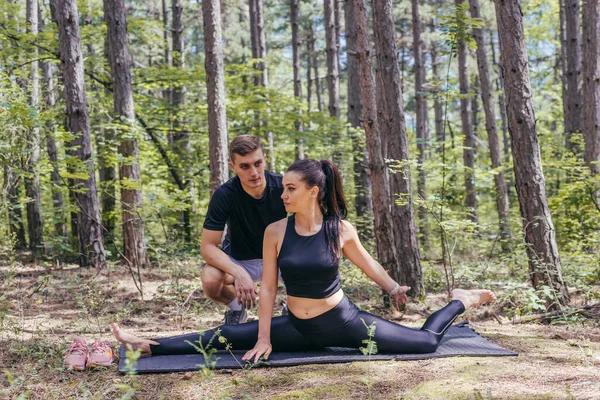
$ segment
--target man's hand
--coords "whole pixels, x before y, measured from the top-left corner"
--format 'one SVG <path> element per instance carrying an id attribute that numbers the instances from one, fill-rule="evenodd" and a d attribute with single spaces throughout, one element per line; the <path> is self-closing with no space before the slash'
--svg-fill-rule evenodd
<path id="1" fill-rule="evenodd" d="M 400 310 L 400 306 L 407 302 L 407 297 L 406 293 L 411 289 L 411 287 L 405 286 L 400 286 L 400 287 L 397 292 L 393 295 L 392 296 L 392 302 L 394 306 L 397 310 Z"/>
<path id="2" fill-rule="evenodd" d="M 243 307 L 247 309 L 252 308 L 256 306 L 256 296 L 258 293 L 256 286 L 247 271 L 240 267 L 240 271 L 234 276 L 234 285 L 236 290 L 236 294 L 238 301 Z"/>

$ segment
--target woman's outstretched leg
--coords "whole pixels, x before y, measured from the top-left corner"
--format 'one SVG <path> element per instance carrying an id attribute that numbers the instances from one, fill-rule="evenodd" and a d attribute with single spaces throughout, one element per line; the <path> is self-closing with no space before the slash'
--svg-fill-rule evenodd
<path id="1" fill-rule="evenodd" d="M 246 323 L 237 325 L 224 325 L 198 333 L 194 333 L 153 340 L 143 339 L 121 330 L 117 324 L 113 323 L 111 325 L 115 338 L 123 344 L 131 344 L 134 349 L 141 349 L 143 355 L 190 354 L 198 353 L 196 347 L 206 348 L 210 346 L 219 350 L 224 350 L 229 343 L 231 350 L 248 350 L 253 348 L 256 343 L 258 335 L 258 320 Z M 271 342 L 274 351 L 301 351 L 319 348 L 317 344 L 300 334 L 289 322 L 286 316 L 272 318 L 271 327 Z"/>
<path id="2" fill-rule="evenodd" d="M 415 329 L 406 327 L 357 309 L 350 301 L 346 313 L 355 315 L 343 329 L 323 335 L 321 344 L 325 346 L 358 347 L 364 346 L 363 340 L 368 338 L 366 325 L 376 324 L 375 334 L 372 339 L 377 345 L 378 351 L 382 353 L 400 353 L 413 354 L 435 352 L 443 336 L 456 318 L 468 308 L 496 300 L 496 296 L 490 290 L 458 290 L 452 291 L 452 300 L 448 305 L 432 314 L 426 321 L 421 329 Z M 354 313 L 350 310 L 353 306 L 358 312 Z"/>

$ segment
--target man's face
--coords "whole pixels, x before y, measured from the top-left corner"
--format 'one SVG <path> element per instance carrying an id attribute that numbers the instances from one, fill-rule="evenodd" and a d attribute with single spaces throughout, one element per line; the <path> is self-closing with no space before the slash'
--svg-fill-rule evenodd
<path id="1" fill-rule="evenodd" d="M 265 161 L 266 158 L 261 149 L 258 149 L 245 155 L 233 154 L 233 160 L 229 162 L 230 166 L 238 176 L 243 186 L 250 189 L 261 187 L 265 182 L 265 178 L 264 171 L 266 162 Z"/>

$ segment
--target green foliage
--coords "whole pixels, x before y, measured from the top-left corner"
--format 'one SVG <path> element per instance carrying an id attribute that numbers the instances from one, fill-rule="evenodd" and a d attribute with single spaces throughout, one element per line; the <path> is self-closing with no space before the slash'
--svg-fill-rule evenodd
<path id="1" fill-rule="evenodd" d="M 470 17 L 469 7 L 469 3 L 466 1 L 454 7 L 453 13 L 446 15 L 439 15 L 442 35 L 445 39 L 445 44 L 450 48 L 451 54 L 455 55 L 457 51 L 458 42 L 463 42 L 471 49 L 476 49 L 476 43 L 471 34 L 472 28 L 480 28 L 486 25 L 481 19 L 474 19 Z"/>
<path id="2" fill-rule="evenodd" d="M 367 330 L 367 337 L 369 337 L 361 342 L 365 344 L 365 347 L 360 347 L 360 351 L 366 356 L 377 354 L 378 350 L 376 341 L 373 340 L 375 336 L 376 327 L 376 323 L 375 321 L 368 325 L 367 325 L 363 318 L 360 319 Z"/>

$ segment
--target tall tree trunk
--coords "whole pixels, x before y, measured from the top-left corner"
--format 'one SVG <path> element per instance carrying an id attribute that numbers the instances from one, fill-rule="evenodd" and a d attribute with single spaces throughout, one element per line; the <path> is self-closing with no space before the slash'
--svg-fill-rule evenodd
<path id="1" fill-rule="evenodd" d="M 584 0 L 582 9 L 583 41 L 583 97 L 584 101 L 583 122 L 583 130 L 585 142 L 585 161 L 594 175 L 600 172 L 600 5 L 598 1 L 588 0 Z"/>
<path id="2" fill-rule="evenodd" d="M 316 51 L 316 39 L 313 26 L 312 27 L 312 21 L 309 25 L 310 34 L 309 38 L 310 46 L 310 53 L 312 57 L 312 64 L 314 71 L 315 79 L 314 77 L 315 86 L 315 90 L 317 98 L 318 111 L 322 112 L 324 108 L 323 104 L 322 95 L 322 87 L 320 78 L 319 73 L 318 54 Z"/>
<path id="3" fill-rule="evenodd" d="M 181 218 L 180 222 L 184 232 L 184 239 L 186 243 L 191 243 L 191 219 L 190 215 L 192 207 L 191 190 L 191 155 L 190 136 L 185 125 L 185 119 L 180 115 L 184 114 L 183 109 L 186 102 L 186 88 L 183 84 L 173 88 L 172 92 L 173 106 L 176 115 L 173 121 L 173 148 L 179 159 L 180 166 L 184 172 L 182 175 L 184 177 L 185 197 L 186 206 L 181 213 Z M 183 4 L 182 0 L 172 0 L 172 62 L 174 67 L 179 68 L 183 68 L 185 63 L 184 54 L 183 29 L 182 12 L 183 14 Z"/>
<path id="4" fill-rule="evenodd" d="M 27 248 L 27 244 L 22 216 L 22 210 L 20 202 L 19 185 L 20 178 L 15 176 L 12 169 L 9 165 L 5 165 L 3 177 L 4 178 L 3 189 L 7 196 L 8 220 L 9 220 L 10 232 L 15 241 L 14 246 L 14 250 L 22 250 Z"/>
<path id="5" fill-rule="evenodd" d="M 565 133 L 567 146 L 572 148 L 571 143 L 571 138 L 573 134 L 582 130 L 581 78 L 582 58 L 580 35 L 580 10 L 579 4 L 580 0 L 565 0 L 566 50 L 565 64 L 566 70 L 562 71 L 566 76 L 566 95 L 563 99 Z"/>
<path id="6" fill-rule="evenodd" d="M 254 83 L 257 86 L 262 86 L 268 89 L 268 70 L 266 66 L 267 51 L 266 44 L 266 38 L 264 26 L 264 17 L 263 4 L 262 0 L 249 0 L 252 53 L 253 58 L 262 60 L 255 64 L 255 68 L 260 72 L 255 76 Z M 266 128 L 265 135 L 267 142 L 269 165 L 270 171 L 275 171 L 276 162 L 273 138 L 273 132 Z M 268 116 L 265 120 L 260 121 L 261 125 L 268 126 Z"/>
<path id="7" fill-rule="evenodd" d="M 298 13 L 299 0 L 290 0 L 292 35 L 292 48 L 294 83 L 294 95 L 300 104 L 302 97 L 301 70 L 301 58 L 300 49 L 302 44 L 299 36 Z M 296 159 L 304 159 L 303 139 L 299 137 L 296 141 Z M 295 129 L 300 136 L 304 131 L 304 127 L 301 121 L 299 120 L 295 122 Z M 298 108 L 297 112 L 301 118 L 302 110 Z"/>
<path id="8" fill-rule="evenodd" d="M 440 97 L 441 89 L 441 83 L 439 71 L 438 72 L 437 47 L 436 42 L 432 39 L 430 46 L 430 52 L 432 67 L 432 81 L 439 83 L 435 88 L 434 105 L 435 131 L 436 143 L 437 141 L 436 152 L 441 152 L 444 141 L 444 119 L 442 102 Z M 431 32 L 435 32 L 435 28 L 433 22 L 430 25 Z"/>
<path id="9" fill-rule="evenodd" d="M 209 125 L 210 171 L 211 175 L 210 184 L 210 190 L 211 196 L 215 189 L 226 181 L 229 175 L 228 162 L 228 140 L 225 99 L 224 65 L 222 43 L 220 0 L 204 0 L 202 6 L 204 26 L 205 48 L 205 64 L 207 88 L 208 115 Z"/>
<path id="10" fill-rule="evenodd" d="M 165 66 L 171 66 L 171 54 L 169 44 L 169 36 L 168 11 L 167 0 L 161 0 L 162 12 L 163 34 L 163 44 L 164 48 L 163 57 L 163 61 Z M 172 104 L 172 91 L 170 86 L 163 91 L 163 96 L 167 104 L 170 105 Z M 172 135 L 171 131 L 169 134 Z"/>
<path id="11" fill-rule="evenodd" d="M 424 87 L 426 79 L 425 60 L 423 54 L 423 42 L 421 38 L 422 25 L 419 12 L 419 0 L 412 0 L 413 47 L 415 75 L 415 88 L 416 118 L 417 130 L 416 128 L 419 167 L 418 166 L 419 176 L 417 186 L 418 195 L 423 199 L 427 199 L 426 186 L 426 174 L 423 167 L 426 159 L 426 149 L 429 139 L 429 127 L 427 102 L 424 93 Z M 427 241 L 427 210 L 424 206 L 419 208 L 419 217 L 421 221 L 420 232 L 424 241 Z"/>
<path id="12" fill-rule="evenodd" d="M 339 121 L 340 117 L 339 100 L 339 65 L 337 41 L 337 33 L 335 16 L 336 4 L 336 0 L 324 0 L 324 15 L 326 43 L 327 65 L 328 107 L 329 115 Z M 332 136 L 332 144 L 334 149 L 333 160 L 342 171 L 342 156 L 340 148 L 340 133 L 336 128 Z"/>
<path id="13" fill-rule="evenodd" d="M 499 229 L 502 240 L 503 250 L 508 251 L 508 240 L 511 236 L 509 216 L 509 208 L 507 187 L 505 180 L 497 131 L 495 118 L 493 92 L 491 84 L 488 63 L 485 48 L 485 42 L 482 28 L 473 28 L 473 37 L 476 42 L 477 46 L 476 52 L 482 100 L 485 116 L 492 167 L 495 171 L 494 178 L 496 193 L 496 202 L 499 221 Z M 478 0 L 469 0 L 471 13 L 471 17 L 475 19 L 480 19 L 479 3 Z"/>
<path id="14" fill-rule="evenodd" d="M 565 4 L 566 0 L 559 0 L 559 25 L 560 47 L 560 56 L 561 88 L 563 103 L 563 120 L 565 127 L 565 142 L 567 150 L 573 151 L 571 139 L 566 130 L 568 109 L 567 108 L 567 97 L 568 99 L 567 90 L 568 83 L 567 74 L 567 38 L 566 15 Z"/>
<path id="15" fill-rule="evenodd" d="M 98 130 L 96 137 L 97 150 L 98 154 L 98 163 L 100 186 L 101 190 L 100 194 L 100 198 L 102 221 L 102 225 L 105 230 L 105 238 L 107 242 L 114 243 L 114 234 L 116 222 L 116 171 L 115 166 L 112 161 L 116 150 L 116 129 L 110 126 L 105 128 Z M 110 64 L 110 57 L 109 40 L 106 36 L 104 47 L 104 59 Z M 108 88 L 104 88 L 104 93 L 107 97 L 111 94 Z"/>
<path id="16" fill-rule="evenodd" d="M 131 82 L 130 59 L 127 43 L 126 16 L 124 0 L 104 0 L 104 17 L 107 27 L 107 37 L 109 42 L 111 74 L 113 86 L 114 104 L 114 112 L 117 119 L 121 120 L 124 132 L 120 132 L 118 151 L 120 158 L 124 160 L 119 164 L 119 174 L 121 182 L 121 198 L 123 233 L 124 255 L 130 264 L 136 267 L 147 265 L 147 257 L 144 236 L 144 222 L 141 215 L 143 200 L 141 185 L 141 174 L 139 162 L 139 147 L 134 133 L 135 113 Z"/>
<path id="17" fill-rule="evenodd" d="M 39 127 L 34 127 L 30 129 L 28 136 L 28 146 L 30 146 L 30 153 L 25 166 L 29 176 L 24 179 L 27 199 L 27 215 L 29 242 L 29 247 L 35 257 L 40 256 L 44 251 L 43 224 L 41 209 L 40 177 L 37 168 L 40 158 L 40 148 L 41 144 Z M 30 65 L 30 72 L 28 85 L 29 93 L 29 104 L 35 111 L 38 107 L 39 101 L 39 71 L 37 57 L 37 47 L 33 52 L 32 56 L 34 60 Z M 34 35 L 38 35 L 38 0 L 27 0 L 26 5 L 27 32 Z"/>
<path id="18" fill-rule="evenodd" d="M 307 105 L 309 114 L 310 114 L 312 105 L 312 79 L 311 75 L 312 67 L 312 62 L 311 45 L 312 37 L 307 34 L 306 43 L 306 53 L 305 51 L 306 59 L 306 73 L 307 101 Z"/>
<path id="19" fill-rule="evenodd" d="M 357 56 L 360 74 L 361 86 L 361 98 L 363 106 L 363 117 L 366 141 L 369 157 L 369 168 L 373 192 L 374 228 L 377 233 L 375 237 L 377 253 L 379 261 L 395 280 L 399 280 L 402 276 L 399 266 L 397 250 L 395 242 L 388 187 L 385 175 L 385 165 L 383 157 L 376 103 L 375 83 L 372 72 L 371 57 L 371 42 L 369 36 L 367 10 L 365 0 L 354 0 L 354 8 L 357 31 Z"/>
<path id="20" fill-rule="evenodd" d="M 80 255 L 80 266 L 86 266 L 103 267 L 106 257 L 103 242 L 92 152 L 89 120 L 84 79 L 83 58 L 80 39 L 78 22 L 79 18 L 75 0 L 56 0 L 50 4 L 55 8 L 55 12 L 59 35 L 60 57 L 63 68 L 67 122 L 67 130 L 77 136 L 69 144 L 75 156 L 84 164 L 88 174 L 87 179 L 76 179 L 74 195 L 78 209 L 77 221 Z"/>
<path id="21" fill-rule="evenodd" d="M 383 101 L 377 103 L 381 136 L 387 138 L 388 157 L 401 163 L 400 168 L 394 173 L 390 173 L 390 187 L 392 202 L 391 206 L 392 210 L 394 235 L 397 251 L 403 257 L 398 257 L 399 271 L 398 277 L 403 284 L 411 287 L 413 297 L 420 298 L 423 288 L 422 275 L 413 209 L 407 135 L 405 125 L 401 86 L 396 43 L 396 34 L 392 6 L 392 0 L 374 0 L 372 9 L 375 34 L 375 46 L 376 50 L 378 82 L 385 82 L 376 90 L 382 94 L 377 98 Z M 395 201 L 397 195 L 399 201 Z"/>
<path id="22" fill-rule="evenodd" d="M 548 308 L 555 308 L 559 305 L 566 305 L 569 301 L 566 283 L 562 279 L 560 259 L 553 225 L 546 196 L 545 181 L 542 169 L 540 152 L 536 130 L 536 122 L 533 108 L 527 56 L 523 26 L 523 18 L 519 0 L 496 0 L 495 5 L 507 103 L 508 126 L 511 137 L 517 192 L 519 200 L 532 283 L 536 289 L 545 284 L 553 288 L 553 298 L 546 299 Z"/>
<path id="23" fill-rule="evenodd" d="M 476 73 L 471 75 L 473 89 L 471 99 L 472 121 L 471 123 L 474 135 L 474 139 L 479 138 L 479 102 L 480 88 L 479 77 Z M 475 142 L 475 146 L 474 150 L 477 154 L 477 142 Z"/>
<path id="24" fill-rule="evenodd" d="M 463 151 L 465 190 L 466 195 L 465 204 L 467 211 L 467 218 L 473 222 L 477 222 L 477 198 L 475 188 L 474 159 L 474 154 L 475 144 L 473 130 L 471 123 L 471 103 L 468 97 L 470 93 L 469 84 L 469 74 L 467 64 L 467 59 L 468 49 L 465 41 L 460 38 L 457 41 L 458 73 L 461 98 L 460 100 L 463 142 Z M 456 12 L 462 12 L 458 8 L 466 0 L 455 0 Z"/>
<path id="25" fill-rule="evenodd" d="M 498 70 L 498 74 L 495 83 L 496 89 L 499 94 L 498 99 L 501 119 L 502 141 L 502 152 L 504 160 L 504 164 L 510 164 L 510 141 L 508 133 L 506 102 L 504 92 L 503 71 L 496 59 L 496 53 L 494 41 L 494 32 L 490 32 L 490 45 L 492 53 L 492 60 L 493 64 Z M 512 204 L 511 197 L 511 189 L 514 185 L 511 174 L 508 172 L 506 176 L 509 205 Z"/>
<path id="26" fill-rule="evenodd" d="M 46 123 L 46 132 L 45 136 L 48 156 L 52 169 L 50 173 L 52 198 L 54 214 L 54 225 L 56 237 L 62 237 L 66 238 L 68 234 L 67 230 L 65 209 L 62 191 L 61 188 L 63 184 L 60 177 L 59 168 L 58 152 L 54 136 L 55 127 L 53 121 L 49 119 Z M 48 109 L 55 107 L 56 101 L 54 91 L 54 80 L 52 64 L 40 62 L 43 79 L 43 89 L 45 105 Z M 39 31 L 41 34 L 44 30 L 43 18 L 39 18 Z"/>
<path id="27" fill-rule="evenodd" d="M 356 55 L 357 49 L 357 30 L 354 7 L 354 0 L 345 0 L 345 35 L 348 54 L 347 59 L 347 67 L 348 81 L 347 85 L 348 115 L 348 122 L 351 128 L 351 137 L 353 149 L 353 159 L 354 183 L 356 195 L 355 200 L 355 206 L 357 217 L 357 230 L 362 243 L 370 243 L 373 238 L 373 208 L 371 198 L 371 184 L 367 168 L 368 158 L 362 136 L 357 131 L 364 129 L 361 120 L 362 115 L 361 84 L 358 62 Z"/>

